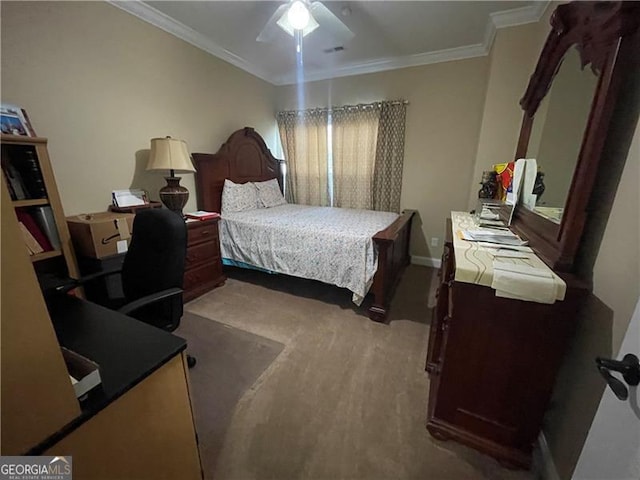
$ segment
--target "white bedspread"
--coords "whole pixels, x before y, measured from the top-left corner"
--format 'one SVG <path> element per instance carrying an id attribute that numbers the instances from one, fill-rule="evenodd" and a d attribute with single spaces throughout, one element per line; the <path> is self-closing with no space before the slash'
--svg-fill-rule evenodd
<path id="1" fill-rule="evenodd" d="M 363 210 L 286 204 L 276 207 L 224 214 L 220 223 L 220 237 L 222 257 L 280 273 L 320 281 L 348 289 L 354 294 L 353 301 L 359 305 L 370 287 L 377 268 L 377 253 L 371 236 L 390 225 L 399 215 L 394 213 Z"/>

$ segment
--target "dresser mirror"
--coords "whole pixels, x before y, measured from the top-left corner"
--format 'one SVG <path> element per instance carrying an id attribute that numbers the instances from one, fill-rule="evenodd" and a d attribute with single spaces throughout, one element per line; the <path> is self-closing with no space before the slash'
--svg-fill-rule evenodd
<path id="1" fill-rule="evenodd" d="M 582 68 L 579 52 L 573 45 L 566 53 L 549 91 L 540 104 L 534 116 L 526 156 L 537 160 L 538 172 L 534 187 L 534 191 L 537 195 L 533 212 L 555 223 L 560 224 L 579 154 L 598 80 L 598 76 L 589 68 Z"/>
<path id="2" fill-rule="evenodd" d="M 599 175 L 606 170 L 605 152 L 616 148 L 611 143 L 620 142 L 615 120 L 631 89 L 640 69 L 640 4 L 636 2 L 574 2 L 558 6 L 551 18 L 551 30 L 521 102 L 524 116 L 515 158 L 536 158 L 539 169 L 544 175 L 544 191 L 530 208 L 518 207 L 514 213 L 512 227 L 519 234 L 526 238 L 539 256 L 552 268 L 559 272 L 574 272 L 574 263 L 593 204 L 592 196 Z"/>

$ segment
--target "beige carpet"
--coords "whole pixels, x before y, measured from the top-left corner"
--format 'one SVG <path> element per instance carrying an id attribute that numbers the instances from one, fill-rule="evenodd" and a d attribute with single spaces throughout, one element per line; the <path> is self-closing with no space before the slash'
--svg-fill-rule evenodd
<path id="1" fill-rule="evenodd" d="M 435 277 L 435 270 L 424 267 L 409 266 L 395 296 L 388 324 L 378 324 L 370 321 L 363 311 L 352 305 L 347 291 L 315 282 L 236 269 L 232 269 L 225 285 L 187 304 L 187 311 L 283 344 L 284 349 L 238 402 L 226 432 L 214 472 L 206 471 L 206 478 L 235 479 L 533 479 L 531 472 L 505 470 L 491 458 L 453 442 L 440 442 L 431 437 L 424 428 L 429 384 L 424 368 Z"/>
<path id="2" fill-rule="evenodd" d="M 181 324 L 175 333 L 188 341 L 187 353 L 197 359 L 197 365 L 190 370 L 191 387 L 190 391 L 199 441 L 203 470 L 211 477 L 223 446 L 225 435 L 236 405 L 240 399 L 283 350 L 284 344 L 186 312 L 182 319 Z"/>

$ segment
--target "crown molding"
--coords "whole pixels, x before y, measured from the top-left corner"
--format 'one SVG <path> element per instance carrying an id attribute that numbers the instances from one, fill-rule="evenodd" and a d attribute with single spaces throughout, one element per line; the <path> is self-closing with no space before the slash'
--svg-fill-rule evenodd
<path id="1" fill-rule="evenodd" d="M 140 1 L 127 1 L 105 0 L 110 4 L 140 19 L 165 31 L 170 34 L 187 42 L 196 47 L 241 69 L 269 83 L 274 84 L 273 80 L 267 73 L 251 64 L 241 57 L 225 49 L 207 37 L 168 16 L 154 8 Z"/>
<path id="2" fill-rule="evenodd" d="M 399 57 L 382 58 L 364 62 L 353 63 L 329 69 L 322 69 L 311 71 L 305 71 L 303 81 L 306 82 L 323 80 L 348 76 L 365 74 L 444 62 L 486 56 L 488 52 L 484 44 L 477 44 L 460 47 Z M 275 85 L 278 86 L 296 83 L 296 75 L 292 74 L 275 78 Z"/>
<path id="3" fill-rule="evenodd" d="M 494 24 L 496 28 L 504 28 L 521 25 L 529 23 L 533 23 L 539 21 L 550 3 L 550 0 L 545 0 L 541 1 L 537 1 L 532 5 L 525 7 L 496 12 L 490 14 L 490 22 Z"/>
<path id="4" fill-rule="evenodd" d="M 490 14 L 484 33 L 483 43 L 398 57 L 380 58 L 363 62 L 353 63 L 336 68 L 307 71 L 304 76 L 304 82 L 386 71 L 390 70 L 485 56 L 489 54 L 498 29 L 521 25 L 539 21 L 550 3 L 550 0 L 541 0 L 532 5 Z M 253 75 L 276 86 L 292 84 L 297 82 L 295 74 L 277 76 L 273 76 L 251 64 L 241 57 L 223 48 L 208 38 L 141 1 L 126 1 L 106 0 L 110 4 L 131 14 Z"/>

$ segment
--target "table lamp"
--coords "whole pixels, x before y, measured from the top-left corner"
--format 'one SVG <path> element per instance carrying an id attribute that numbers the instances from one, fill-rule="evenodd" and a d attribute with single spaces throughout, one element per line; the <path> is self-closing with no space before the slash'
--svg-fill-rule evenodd
<path id="1" fill-rule="evenodd" d="M 195 172 L 195 171 L 188 152 L 186 143 L 182 140 L 167 137 L 165 138 L 155 138 L 151 139 L 151 149 L 149 159 L 146 170 L 170 170 L 170 175 L 165 178 L 167 185 L 161 188 L 159 192 L 160 199 L 167 208 L 182 216 L 182 210 L 189 198 L 189 193 L 188 189 L 180 185 L 181 178 L 175 176 L 175 172 Z"/>

